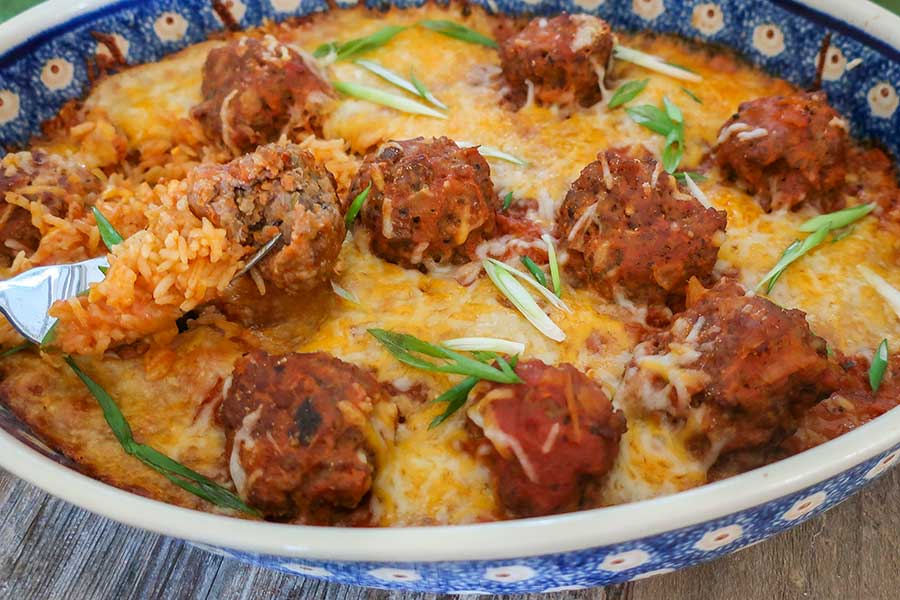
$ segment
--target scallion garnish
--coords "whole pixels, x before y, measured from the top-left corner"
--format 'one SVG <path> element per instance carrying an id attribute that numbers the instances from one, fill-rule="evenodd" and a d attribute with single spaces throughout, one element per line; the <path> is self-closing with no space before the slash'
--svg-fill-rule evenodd
<path id="1" fill-rule="evenodd" d="M 55 341 L 58 333 L 58 329 L 59 321 L 55 320 L 42 339 L 39 344 L 42 349 L 47 347 Z"/>
<path id="2" fill-rule="evenodd" d="M 649 79 L 633 80 L 625 83 L 618 87 L 607 105 L 608 109 L 614 109 L 636 98 L 647 86 Z"/>
<path id="3" fill-rule="evenodd" d="M 560 271 L 556 251 L 552 238 L 547 234 L 543 234 L 542 239 L 547 246 L 548 258 L 554 294 L 560 299 L 562 294 Z"/>
<path id="4" fill-rule="evenodd" d="M 440 403 L 446 402 L 447 406 L 443 413 L 434 418 L 429 425 L 429 429 L 433 429 L 445 421 L 460 409 L 466 402 L 471 391 L 481 380 L 475 377 L 467 377 L 443 393 L 431 402 Z"/>
<path id="5" fill-rule="evenodd" d="M 492 258 L 486 260 L 499 268 L 504 270 L 525 282 L 539 292 L 544 298 L 547 301 L 556 308 L 568 313 L 572 313 L 572 310 L 550 289 L 537 283 L 532 276 L 500 261 Z M 551 264 L 551 281 L 552 279 L 552 262 Z"/>
<path id="6" fill-rule="evenodd" d="M 799 226 L 799 230 L 805 232 L 813 232 L 823 227 L 833 230 L 844 228 L 852 224 L 873 211 L 876 207 L 876 203 L 870 203 L 852 207 L 826 214 L 816 216 L 808 220 Z"/>
<path id="7" fill-rule="evenodd" d="M 688 176 L 695 182 L 703 182 L 709 179 L 701 173 L 690 171 L 681 171 L 673 174 L 676 180 L 681 183 L 686 183 L 686 176 Z"/>
<path id="8" fill-rule="evenodd" d="M 900 319 L 900 292 L 883 278 L 867 267 L 858 264 L 857 268 L 869 285 L 875 289 L 889 305 Z"/>
<path id="9" fill-rule="evenodd" d="M 349 59 L 387 44 L 395 36 L 408 28 L 401 26 L 389 25 L 367 36 L 350 40 L 346 42 L 331 42 L 318 46 L 312 54 L 317 58 L 323 58 L 333 54 L 338 61 Z"/>
<path id="10" fill-rule="evenodd" d="M 470 43 L 477 44 L 493 48 L 499 47 L 494 40 L 461 24 L 447 20 L 420 20 L 418 25 L 441 34 Z"/>
<path id="11" fill-rule="evenodd" d="M 410 70 L 410 79 L 420 96 L 421 96 L 433 105 L 443 110 L 449 110 L 448 106 L 433 95 L 415 74 L 412 68 Z"/>
<path id="12" fill-rule="evenodd" d="M 441 345 L 452 350 L 461 351 L 497 353 L 511 355 L 522 354 L 526 348 L 524 343 L 497 338 L 473 337 L 464 337 L 445 340 Z"/>
<path id="13" fill-rule="evenodd" d="M 828 227 L 824 227 L 813 233 L 803 240 L 796 240 L 787 247 L 779 260 L 776 264 L 759 283 L 755 289 L 758 291 L 765 286 L 766 288 L 766 293 L 770 293 L 779 277 L 789 265 L 823 242 L 829 233 Z"/>
<path id="14" fill-rule="evenodd" d="M 0 358 L 5 358 L 11 356 L 29 348 L 31 344 L 27 342 L 22 344 L 9 348 L 0 353 Z"/>
<path id="15" fill-rule="evenodd" d="M 113 246 L 120 244 L 124 239 L 105 216 L 101 212 L 97 207 L 92 207 L 92 211 L 100 233 L 101 239 L 109 250 L 112 250 Z"/>
<path id="16" fill-rule="evenodd" d="M 508 210 L 512 202 L 513 198 L 513 191 L 508 191 L 503 200 L 502 209 L 504 211 Z"/>
<path id="17" fill-rule="evenodd" d="M 365 189 L 356 196 L 351 203 L 345 216 L 345 224 L 347 229 L 349 230 L 361 209 L 362 205 L 364 204 L 373 184 L 370 182 Z"/>
<path id="18" fill-rule="evenodd" d="M 662 154 L 663 168 L 669 173 L 675 173 L 682 159 L 685 145 L 684 121 L 682 111 L 667 97 L 663 97 L 664 110 L 650 104 L 626 108 L 626 112 L 633 121 L 646 128 L 665 137 L 666 141 Z"/>
<path id="19" fill-rule="evenodd" d="M 529 256 L 521 256 L 520 259 L 521 262 L 541 285 L 546 287 L 547 283 L 546 277 L 544 272 Z"/>
<path id="20" fill-rule="evenodd" d="M 260 516 L 258 511 L 246 505 L 237 495 L 202 475 L 148 446 L 135 441 L 131 428 L 121 411 L 110 395 L 84 372 L 70 356 L 66 356 L 65 361 L 88 389 L 97 401 L 110 428 L 126 453 L 136 458 L 149 467 L 160 473 L 176 485 L 201 498 L 218 506 Z"/>
<path id="21" fill-rule="evenodd" d="M 447 119 L 445 115 L 425 105 L 405 97 L 396 95 L 377 88 L 351 82 L 333 81 L 332 86 L 341 93 L 351 97 L 396 109 L 402 112 L 427 116 L 440 119 Z"/>
<path id="22" fill-rule="evenodd" d="M 506 161 L 521 166 L 527 166 L 530 164 L 523 159 L 510 154 L 491 146 L 475 144 L 467 141 L 456 141 L 456 144 L 460 147 L 464 148 L 477 147 L 479 153 L 486 158 L 493 158 Z"/>
<path id="23" fill-rule="evenodd" d="M 566 335 L 544 312 L 528 292 L 508 270 L 499 267 L 489 259 L 482 262 L 488 276 L 498 289 L 519 311 L 531 324 L 547 337 L 555 341 L 560 342 L 566 340 Z"/>
<path id="24" fill-rule="evenodd" d="M 374 337 L 396 358 L 405 364 L 417 368 L 433 372 L 452 373 L 476 377 L 500 383 L 518 383 L 522 380 L 513 373 L 508 373 L 472 358 L 463 355 L 450 349 L 425 342 L 411 335 L 393 332 L 381 329 L 369 329 L 368 332 Z M 423 355 L 446 360 L 446 363 L 436 363 L 426 360 L 417 355 Z"/>
<path id="25" fill-rule="evenodd" d="M 332 279 L 331 284 L 333 290 L 336 295 L 345 300 L 354 304 L 360 304 L 359 298 L 356 295 L 344 288 L 333 280 Z"/>
<path id="26" fill-rule="evenodd" d="M 682 86 L 680 89 L 693 100 L 699 104 L 703 104 L 703 101 L 697 95 L 687 88 Z"/>
<path id="27" fill-rule="evenodd" d="M 425 89 L 423 84 L 419 80 L 409 81 L 392 71 L 373 61 L 362 59 L 358 59 L 353 63 L 360 66 L 388 82 L 414 95 L 418 96 L 435 105 L 445 110 L 449 107 L 439 101 Z"/>
<path id="28" fill-rule="evenodd" d="M 884 339 L 877 348 L 872 360 L 869 372 L 869 380 L 872 391 L 876 393 L 881 385 L 888 363 L 888 344 L 887 339 Z"/>
<path id="29" fill-rule="evenodd" d="M 634 49 L 619 45 L 614 46 L 614 55 L 617 59 L 635 64 L 656 72 L 678 79 L 695 82 L 703 81 L 700 76 L 684 68 L 671 64 L 656 56 L 645 53 Z"/>

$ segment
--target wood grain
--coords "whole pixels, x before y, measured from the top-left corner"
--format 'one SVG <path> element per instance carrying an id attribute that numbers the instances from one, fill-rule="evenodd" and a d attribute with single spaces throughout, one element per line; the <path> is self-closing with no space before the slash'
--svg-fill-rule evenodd
<path id="1" fill-rule="evenodd" d="M 196 550 L 181 542 L 119 525 L 53 498 L 0 470 L 0 598 L 74 600 L 179 598 L 229 600 L 266 600 L 274 598 L 345 600 L 436 600 L 453 596 L 386 592 L 317 582 L 258 568 Z M 728 557 L 681 572 L 609 588 L 543 595 L 507 596 L 519 600 L 647 600 L 651 599 L 756 600 L 782 598 L 885 600 L 898 598 L 900 585 L 900 469 L 894 469 L 872 487 L 824 515 L 778 537 Z"/>

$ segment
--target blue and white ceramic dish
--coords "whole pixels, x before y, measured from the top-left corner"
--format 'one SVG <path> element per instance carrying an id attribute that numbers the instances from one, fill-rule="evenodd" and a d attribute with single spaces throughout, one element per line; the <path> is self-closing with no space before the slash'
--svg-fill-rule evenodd
<path id="1" fill-rule="evenodd" d="M 189 540 L 207 550 L 276 569 L 340 583 L 397 589 L 479 593 L 551 591 L 617 583 L 671 571 L 731 553 L 789 528 L 838 504 L 900 461 L 900 409 L 820 447 L 760 469 L 677 495 L 610 508 L 549 517 L 480 525 L 391 529 L 342 529 L 250 522 L 182 509 L 133 495 L 78 474 L 69 463 L 29 434 L 25 427 L 0 407 L 0 466 L 72 503 L 130 525 Z M 824 85 L 834 106 L 851 119 L 856 136 L 874 139 L 899 156 L 900 19 L 863 0 L 717 0 L 473 0 L 495 11 L 555 13 L 564 10 L 596 13 L 617 27 L 671 32 L 733 47 L 762 67 L 799 84 L 808 84 L 824 32 L 835 33 L 825 64 Z M 0 143 L 13 146 L 25 142 L 66 100 L 80 96 L 88 85 L 84 58 L 100 50 L 91 31 L 120 35 L 129 63 L 151 61 L 203 38 L 222 27 L 208 0 L 52 0 L 0 26 Z M 233 0 L 232 12 L 243 26 L 254 26 L 266 18 L 278 19 L 329 9 L 324 0 Z M 395 0 L 398 6 L 420 4 L 423 0 Z"/>

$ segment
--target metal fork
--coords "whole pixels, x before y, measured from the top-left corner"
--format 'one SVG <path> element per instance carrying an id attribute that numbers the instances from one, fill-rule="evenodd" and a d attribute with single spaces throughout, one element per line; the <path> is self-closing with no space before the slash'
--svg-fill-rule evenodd
<path id="1" fill-rule="evenodd" d="M 33 343 L 40 344 L 54 324 L 56 319 L 48 315 L 49 308 L 57 301 L 70 298 L 87 289 L 91 284 L 101 281 L 109 264 L 105 256 L 76 263 L 36 267 L 5 281 L 0 281 L 0 310 L 17 332 Z M 250 257 L 232 281 L 246 274 L 268 254 L 282 239 L 282 234 L 278 233 Z"/>

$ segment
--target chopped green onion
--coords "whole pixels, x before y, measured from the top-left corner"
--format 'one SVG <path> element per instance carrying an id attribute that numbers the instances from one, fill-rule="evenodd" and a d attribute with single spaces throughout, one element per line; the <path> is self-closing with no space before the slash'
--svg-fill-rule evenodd
<path id="1" fill-rule="evenodd" d="M 695 182 L 691 176 L 687 174 L 685 174 L 684 178 L 686 186 L 697 201 L 706 208 L 713 208 L 707 197 Z"/>
<path id="2" fill-rule="evenodd" d="M 368 36 L 347 41 L 342 43 L 334 42 L 323 44 L 316 48 L 312 55 L 318 58 L 324 58 L 334 53 L 335 60 L 342 61 L 373 50 L 386 44 L 394 37 L 407 28 L 402 26 L 388 25 Z"/>
<path id="3" fill-rule="evenodd" d="M 819 215 L 812 218 L 800 225 L 799 230 L 805 232 L 813 232 L 825 226 L 830 230 L 840 229 L 854 223 L 874 210 L 876 207 L 876 203 L 869 203 L 848 208 L 830 213 Z"/>
<path id="4" fill-rule="evenodd" d="M 525 348 L 525 343 L 496 338 L 472 337 L 464 337 L 445 340 L 441 345 L 452 350 L 476 352 L 489 352 L 513 355 L 524 353 Z"/>
<path id="5" fill-rule="evenodd" d="M 493 158 L 506 161 L 521 166 L 527 166 L 530 164 L 523 159 L 507 153 L 491 146 L 475 144 L 467 141 L 457 141 L 456 145 L 462 148 L 466 148 L 477 147 L 479 153 L 486 158 Z"/>
<path id="6" fill-rule="evenodd" d="M 109 250 L 123 241 L 123 237 L 118 233 L 114 227 L 102 213 L 96 207 L 92 207 L 92 211 L 99 230 L 100 231 L 101 239 Z"/>
<path id="7" fill-rule="evenodd" d="M 900 319 L 900 292 L 883 278 L 867 267 L 858 264 L 857 268 L 869 285 L 875 289 L 889 305 Z"/>
<path id="8" fill-rule="evenodd" d="M 446 105 L 439 101 L 431 95 L 421 82 L 416 79 L 409 81 L 401 77 L 401 76 L 373 61 L 362 59 L 358 59 L 353 63 L 362 67 L 392 84 L 414 95 L 419 96 L 431 103 L 445 110 L 449 109 Z"/>
<path id="9" fill-rule="evenodd" d="M 709 179 L 701 173 L 695 172 L 681 171 L 673 174 L 676 180 L 681 183 L 686 183 L 686 177 L 688 176 L 695 182 L 703 182 Z"/>
<path id="10" fill-rule="evenodd" d="M 544 272 L 529 256 L 521 256 L 520 260 L 522 263 L 540 284 L 546 287 L 547 283 L 546 277 Z"/>
<path id="11" fill-rule="evenodd" d="M 634 107 L 629 107 L 625 109 L 630 118 L 636 123 L 654 132 L 664 136 L 668 136 L 674 128 L 674 125 L 669 117 L 662 110 L 655 106 L 647 104 Z"/>
<path id="12" fill-rule="evenodd" d="M 15 346 L 5 350 L 0 354 L 0 358 L 5 358 L 11 356 L 29 348 L 31 344 L 27 342 L 22 344 Z"/>
<path id="13" fill-rule="evenodd" d="M 509 191 L 505 196 L 503 200 L 502 209 L 504 211 L 508 210 L 512 202 L 513 198 L 513 192 Z"/>
<path id="14" fill-rule="evenodd" d="M 626 112 L 633 121 L 650 130 L 666 137 L 666 142 L 662 154 L 663 168 L 669 173 L 675 173 L 682 159 L 685 146 L 684 120 L 682 111 L 667 97 L 663 97 L 664 111 L 653 105 L 644 105 L 626 108 Z"/>
<path id="15" fill-rule="evenodd" d="M 393 332 L 381 329 L 369 329 L 368 332 L 374 337 L 396 358 L 407 365 L 428 371 L 467 375 L 501 383 L 518 383 L 522 380 L 513 373 L 511 375 L 477 360 L 467 357 L 452 350 L 431 344 L 418 339 L 411 335 Z M 421 358 L 416 354 L 422 354 L 436 358 L 444 359 L 449 362 L 439 364 Z"/>
<path id="16" fill-rule="evenodd" d="M 869 380 L 872 391 L 876 394 L 880 387 L 888 364 L 888 342 L 885 338 L 878 347 L 873 357 L 869 372 Z"/>
<path id="17" fill-rule="evenodd" d="M 347 229 L 349 230 L 361 209 L 372 187 L 371 181 L 366 188 L 356 196 L 351 203 L 345 216 L 345 224 Z"/>
<path id="18" fill-rule="evenodd" d="M 336 295 L 345 300 L 350 302 L 354 304 L 360 304 L 359 298 L 354 294 L 341 286 L 332 279 L 331 284 L 332 288 Z"/>
<path id="19" fill-rule="evenodd" d="M 341 93 L 351 97 L 396 109 L 402 112 L 427 116 L 440 119 L 447 119 L 446 115 L 420 103 L 405 97 L 396 95 L 377 88 L 351 82 L 333 81 L 332 86 Z"/>
<path id="20" fill-rule="evenodd" d="M 671 101 L 668 96 L 664 96 L 663 101 L 665 112 L 671 121 L 677 124 L 684 124 L 684 119 L 683 114 L 680 108 Z"/>
<path id="21" fill-rule="evenodd" d="M 547 234 L 542 235 L 542 239 L 547 246 L 549 267 L 550 265 L 551 278 L 555 295 L 560 299 L 562 294 L 560 271 L 555 247 L 552 238 Z"/>
<path id="22" fill-rule="evenodd" d="M 697 95 L 687 88 L 682 86 L 680 89 L 693 100 L 699 104 L 703 104 L 703 101 Z"/>
<path id="23" fill-rule="evenodd" d="M 438 426 L 458 411 L 466 402 L 471 391 L 481 380 L 475 377 L 467 377 L 460 382 L 449 389 L 433 400 L 434 403 L 440 403 L 444 402 L 448 403 L 444 412 L 433 419 L 427 428 L 432 429 Z"/>
<path id="24" fill-rule="evenodd" d="M 443 110 L 449 110 L 448 106 L 433 95 L 427 88 L 422 81 L 418 79 L 411 67 L 410 72 L 410 79 L 420 96 L 425 99 L 433 105 Z"/>
<path id="25" fill-rule="evenodd" d="M 55 341 L 57 337 L 58 331 L 59 320 L 57 319 L 51 326 L 46 333 L 40 342 L 40 347 L 43 348 L 47 347 Z"/>
<path id="26" fill-rule="evenodd" d="M 614 109 L 632 100 L 642 93 L 650 79 L 644 79 L 642 80 L 632 80 L 618 87 L 607 105 L 608 109 Z"/>
<path id="27" fill-rule="evenodd" d="M 483 266 L 488 276 L 501 293 L 510 301 L 529 322 L 543 334 L 554 341 L 561 342 L 566 339 L 566 335 L 543 311 L 528 292 L 511 273 L 498 267 L 489 260 L 484 260 Z"/>
<path id="28" fill-rule="evenodd" d="M 486 260 L 497 267 L 522 280 L 539 292 L 544 298 L 548 302 L 556 308 L 567 313 L 572 313 L 572 310 L 552 291 L 536 282 L 532 276 L 491 257 Z M 551 279 L 552 277 L 552 262 L 551 264 Z"/>
<path id="29" fill-rule="evenodd" d="M 673 65 L 656 56 L 645 53 L 634 49 L 619 45 L 614 46 L 614 55 L 617 59 L 635 64 L 656 72 L 678 79 L 695 82 L 703 81 L 700 76 L 682 67 Z"/>
<path id="30" fill-rule="evenodd" d="M 827 227 L 823 227 L 810 235 L 802 241 L 796 240 L 786 248 L 780 259 L 756 287 L 757 291 L 766 286 L 766 293 L 770 293 L 774 286 L 777 280 L 788 266 L 824 241 L 830 231 Z"/>
<path id="31" fill-rule="evenodd" d="M 482 45 L 493 48 L 499 47 L 494 40 L 461 24 L 447 20 L 422 20 L 417 23 L 423 27 L 432 31 L 457 39 L 470 43 Z"/>
<path id="32" fill-rule="evenodd" d="M 83 371 L 70 356 L 66 356 L 65 361 L 88 389 L 97 401 L 110 428 L 125 452 L 163 475 L 174 484 L 215 505 L 259 516 L 259 512 L 245 504 L 237 495 L 202 475 L 190 469 L 148 446 L 135 441 L 131 428 L 118 406 L 109 394 Z"/>
<path id="33" fill-rule="evenodd" d="M 108 272 L 109 268 L 110 267 L 101 265 L 102 266 L 98 266 L 98 270 L 103 274 L 106 275 Z"/>

